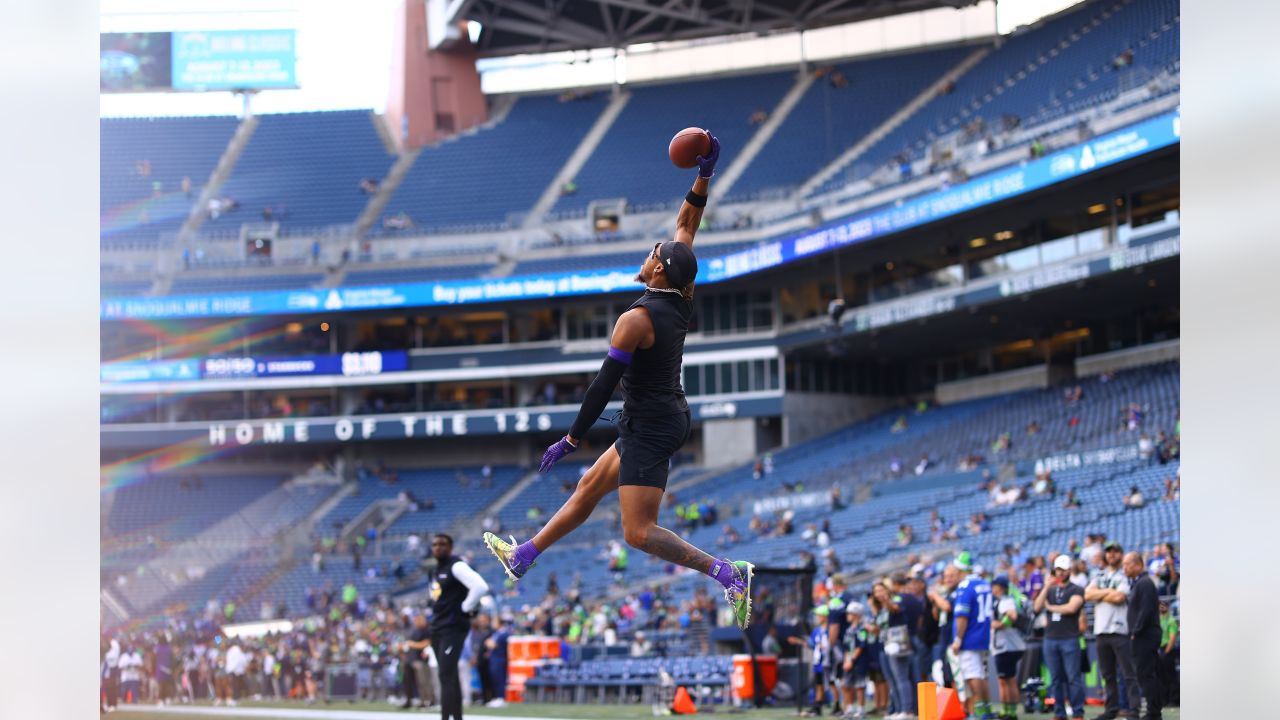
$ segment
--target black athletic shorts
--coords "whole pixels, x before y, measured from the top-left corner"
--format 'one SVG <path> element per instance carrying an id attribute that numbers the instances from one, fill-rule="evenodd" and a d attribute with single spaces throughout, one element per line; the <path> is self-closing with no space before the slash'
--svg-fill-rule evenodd
<path id="1" fill-rule="evenodd" d="M 683 446 L 691 434 L 691 419 L 689 411 L 683 413 L 657 417 L 632 417 L 620 412 L 615 420 L 619 435 L 616 445 L 620 460 L 619 485 L 636 485 L 666 489 L 670 458 Z"/>
<path id="2" fill-rule="evenodd" d="M 997 677 L 1001 679 L 1007 679 L 1016 677 L 1019 663 L 1023 655 L 1023 651 L 1011 651 L 1000 653 L 995 655 L 995 661 L 997 672 Z"/>

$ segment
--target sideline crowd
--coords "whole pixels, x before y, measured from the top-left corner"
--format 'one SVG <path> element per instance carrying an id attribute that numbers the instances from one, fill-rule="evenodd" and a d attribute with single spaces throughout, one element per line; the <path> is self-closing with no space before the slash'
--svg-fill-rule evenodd
<path id="1" fill-rule="evenodd" d="M 914 557 L 908 570 L 895 572 L 854 593 L 835 577 L 817 588 L 809 636 L 791 641 L 805 646 L 816 682 L 808 715 L 821 715 L 825 707 L 850 719 L 876 713 L 895 720 L 916 716 L 916 682 L 930 680 L 961 689 L 970 716 L 985 720 L 1017 718 L 1020 706 L 1028 712 L 1052 712 L 1057 718 L 1083 718 L 1086 699 L 1084 676 L 1096 666 L 1104 702 L 1103 720 L 1125 717 L 1161 718 L 1161 707 L 1179 704 L 1178 559 L 1169 543 L 1144 556 L 1096 533 L 1068 552 L 1024 558 L 1014 547 L 1007 548 L 994 573 L 975 564 L 967 551 L 932 563 Z M 993 695 L 988 674 L 995 673 L 997 693 Z M 1041 678 L 1042 664 L 1048 668 L 1047 681 Z"/>

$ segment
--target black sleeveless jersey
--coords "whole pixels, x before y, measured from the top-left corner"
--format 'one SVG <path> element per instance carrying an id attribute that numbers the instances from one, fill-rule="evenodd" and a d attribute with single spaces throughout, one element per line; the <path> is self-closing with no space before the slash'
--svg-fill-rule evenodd
<path id="1" fill-rule="evenodd" d="M 681 381 L 681 372 L 684 344 L 693 310 L 693 304 L 675 293 L 648 291 L 628 308 L 644 307 L 650 315 L 655 337 L 653 345 L 646 349 L 637 349 L 621 380 L 625 414 L 632 417 L 656 417 L 685 413 L 688 409 Z"/>
<path id="2" fill-rule="evenodd" d="M 432 603 L 432 614 L 429 626 L 433 632 L 445 628 L 465 625 L 469 626 L 470 620 L 462 611 L 462 604 L 469 592 L 468 588 L 453 575 L 453 565 L 461 560 L 456 556 L 451 556 L 444 560 L 438 561 L 430 586 L 430 596 Z"/>

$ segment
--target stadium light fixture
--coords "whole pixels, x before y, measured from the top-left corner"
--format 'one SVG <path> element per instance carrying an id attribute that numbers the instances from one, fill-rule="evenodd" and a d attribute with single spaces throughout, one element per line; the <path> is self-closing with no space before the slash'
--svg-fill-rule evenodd
<path id="1" fill-rule="evenodd" d="M 1092 215 L 1101 213 L 1106 210 L 1106 204 L 1102 203 L 1098 203 L 1090 206 L 1087 208 L 1087 212 Z"/>
<path id="2" fill-rule="evenodd" d="M 985 246 L 987 243 L 987 239 L 984 237 L 980 237 L 969 240 L 969 248 L 979 248 Z"/>
<path id="3" fill-rule="evenodd" d="M 1001 231 L 994 234 L 993 237 L 996 241 L 1004 241 L 1013 238 L 1014 234 L 1012 231 L 1007 230 L 1005 231 Z"/>

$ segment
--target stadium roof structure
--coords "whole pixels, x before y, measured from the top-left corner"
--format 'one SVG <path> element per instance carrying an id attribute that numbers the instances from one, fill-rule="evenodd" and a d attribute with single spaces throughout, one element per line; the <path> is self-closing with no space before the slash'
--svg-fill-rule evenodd
<path id="1" fill-rule="evenodd" d="M 475 48 L 482 57 L 630 46 L 635 44 L 742 34 L 764 34 L 811 29 L 942 7 L 961 8 L 978 4 L 978 0 L 453 0 L 445 5 L 449 23 L 467 20 L 479 23 L 482 29 Z"/>

